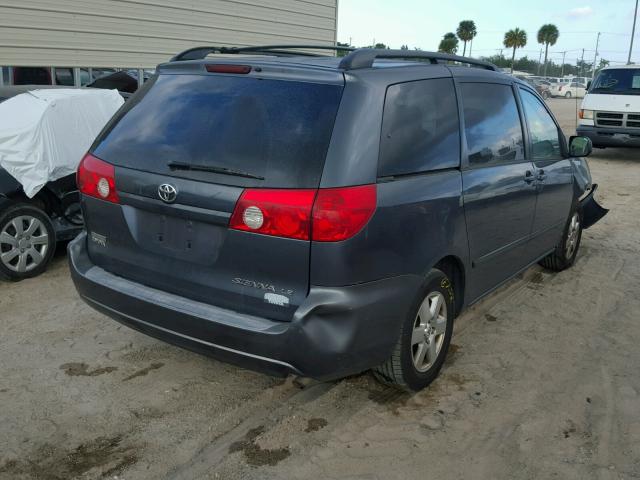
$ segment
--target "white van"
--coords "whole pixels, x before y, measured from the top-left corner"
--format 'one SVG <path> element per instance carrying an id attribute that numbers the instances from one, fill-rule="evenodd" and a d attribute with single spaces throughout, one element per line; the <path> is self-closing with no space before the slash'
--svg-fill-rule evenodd
<path id="1" fill-rule="evenodd" d="M 607 67 L 600 72 L 591 84 L 583 101 L 579 116 L 578 135 L 588 137 L 592 140 L 594 147 L 640 147 L 640 65 L 629 65 L 625 66 Z"/>

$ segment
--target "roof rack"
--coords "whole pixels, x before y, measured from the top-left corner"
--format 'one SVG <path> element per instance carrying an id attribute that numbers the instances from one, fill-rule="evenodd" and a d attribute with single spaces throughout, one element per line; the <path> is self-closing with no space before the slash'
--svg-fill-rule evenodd
<path id="1" fill-rule="evenodd" d="M 185 50 L 171 58 L 171 62 L 191 60 L 200 60 L 213 53 L 224 54 L 249 54 L 279 56 L 308 56 L 312 57 L 321 56 L 320 54 L 301 50 L 314 50 L 343 51 L 351 52 L 340 61 L 339 68 L 345 70 L 352 70 L 372 67 L 376 59 L 428 60 L 432 64 L 437 64 L 445 62 L 456 62 L 481 67 L 488 70 L 499 71 L 498 67 L 491 63 L 470 58 L 436 52 L 378 49 L 365 48 L 357 49 L 349 47 L 330 45 L 267 45 L 263 46 L 236 47 L 214 46 L 200 46 Z"/>
<path id="2" fill-rule="evenodd" d="M 355 49 L 351 47 L 319 45 L 267 45 L 265 46 L 235 47 L 205 46 L 201 46 L 188 49 L 178 54 L 171 58 L 171 62 L 191 60 L 200 60 L 213 53 L 224 54 L 240 54 L 251 53 L 260 55 L 283 56 L 322 56 L 316 53 L 291 50 L 311 50 L 346 51 L 353 52 Z"/>
<path id="3" fill-rule="evenodd" d="M 364 48 L 353 51 L 342 59 L 338 67 L 345 70 L 350 70 L 366 68 L 371 68 L 376 59 L 404 59 L 429 60 L 431 64 L 436 64 L 448 61 L 457 62 L 477 66 L 494 71 L 499 71 L 498 67 L 491 63 L 470 58 L 436 52 L 374 49 Z"/>

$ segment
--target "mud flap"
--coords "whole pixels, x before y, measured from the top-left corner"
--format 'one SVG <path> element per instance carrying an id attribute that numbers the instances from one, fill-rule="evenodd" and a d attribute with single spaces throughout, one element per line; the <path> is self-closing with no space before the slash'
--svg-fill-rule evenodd
<path id="1" fill-rule="evenodd" d="M 604 208 L 596 202 L 594 195 L 598 185 L 594 184 L 589 194 L 580 202 L 582 214 L 583 229 L 587 229 L 596 223 L 606 215 L 610 211 Z"/>

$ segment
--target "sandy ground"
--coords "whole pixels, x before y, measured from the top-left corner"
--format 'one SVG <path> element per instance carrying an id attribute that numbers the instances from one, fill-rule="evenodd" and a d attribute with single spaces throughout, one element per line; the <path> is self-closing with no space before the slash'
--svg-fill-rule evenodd
<path id="1" fill-rule="evenodd" d="M 63 252 L 44 276 L 16 284 L 0 282 L 0 478 L 84 479 L 105 478 L 134 479 L 306 479 L 503 478 L 626 479 L 640 478 L 640 235 L 639 216 L 640 151 L 598 150 L 589 160 L 595 181 L 600 184 L 599 200 L 612 212 L 584 235 L 577 264 L 570 270 L 556 275 L 535 267 L 458 318 L 450 355 L 439 379 L 427 390 L 411 396 L 377 384 L 368 373 L 333 383 L 304 385 L 240 369 L 169 346 L 123 327 L 83 305 L 73 289 Z M 554 99 L 550 102 L 568 135 L 573 133 L 575 101 Z"/>

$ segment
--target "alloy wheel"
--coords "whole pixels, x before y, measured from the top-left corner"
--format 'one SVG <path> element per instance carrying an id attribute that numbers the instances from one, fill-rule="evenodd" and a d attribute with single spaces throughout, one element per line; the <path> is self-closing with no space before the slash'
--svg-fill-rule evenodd
<path id="1" fill-rule="evenodd" d="M 411 353 L 414 366 L 418 372 L 424 373 L 429 370 L 435 362 L 441 350 L 444 343 L 447 321 L 447 309 L 446 300 L 443 294 L 439 292 L 432 292 L 426 296 L 419 309 L 414 322 L 414 326 L 411 339 Z"/>
<path id="2" fill-rule="evenodd" d="M 50 244 L 50 238 L 44 223 L 36 217 L 24 215 L 12 218 L 0 229 L 0 260 L 5 267 L 12 271 L 19 273 L 26 273 L 36 268 L 45 260 Z"/>
<path id="3" fill-rule="evenodd" d="M 567 237 L 565 248 L 566 259 L 569 260 L 571 259 L 577 247 L 577 243 L 579 238 L 580 226 L 580 220 L 579 216 L 577 212 L 575 212 L 572 217 L 568 228 Z"/>

